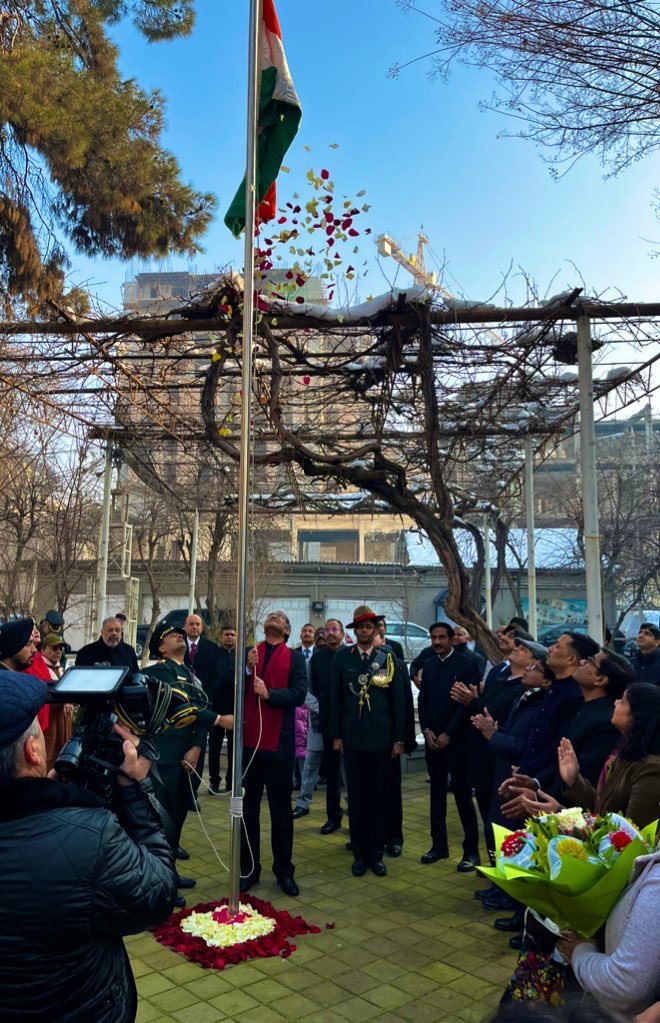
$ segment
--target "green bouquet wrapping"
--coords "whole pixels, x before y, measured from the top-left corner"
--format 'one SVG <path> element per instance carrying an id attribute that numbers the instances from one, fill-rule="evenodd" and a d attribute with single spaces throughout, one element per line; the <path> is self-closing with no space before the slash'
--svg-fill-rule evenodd
<path id="1" fill-rule="evenodd" d="M 514 899 L 554 922 L 560 928 L 574 931 L 583 938 L 590 938 L 601 928 L 629 880 L 634 858 L 652 851 L 658 821 L 641 830 L 619 814 L 593 815 L 578 807 L 530 819 L 523 830 L 512 832 L 494 825 L 497 854 L 495 867 L 479 867 L 480 872 Z"/>

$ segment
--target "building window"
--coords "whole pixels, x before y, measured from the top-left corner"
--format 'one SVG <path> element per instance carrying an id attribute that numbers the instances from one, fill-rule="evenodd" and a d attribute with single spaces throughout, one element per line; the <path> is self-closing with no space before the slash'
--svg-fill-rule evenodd
<path id="1" fill-rule="evenodd" d="M 305 530 L 298 533 L 298 561 L 303 562 L 359 562 L 359 532 L 351 530 Z"/>
<path id="2" fill-rule="evenodd" d="M 399 532 L 374 532 L 365 534 L 365 562 L 395 564 L 399 559 L 398 540 L 400 535 Z"/>

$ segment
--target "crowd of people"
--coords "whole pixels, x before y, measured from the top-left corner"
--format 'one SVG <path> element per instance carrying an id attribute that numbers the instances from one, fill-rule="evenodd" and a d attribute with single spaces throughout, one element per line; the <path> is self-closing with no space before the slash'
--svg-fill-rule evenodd
<path id="1" fill-rule="evenodd" d="M 267 794 L 273 875 L 285 895 L 299 896 L 294 857 L 295 822 L 313 812 L 325 786 L 322 836 L 340 831 L 347 813 L 351 874 L 384 877 L 405 846 L 401 758 L 423 747 L 428 775 L 430 846 L 420 860 L 428 868 L 451 855 L 447 815 L 448 792 L 456 803 L 462 837 L 455 869 L 465 875 L 495 858 L 494 823 L 517 829 L 528 817 L 575 805 L 599 812 L 618 811 L 641 828 L 657 819 L 660 805 L 660 629 L 642 623 L 632 660 L 569 628 L 548 649 L 529 634 L 525 620 L 517 618 L 496 630 L 500 657 L 487 661 L 465 629 L 441 620 L 430 625 L 430 645 L 408 665 L 400 645 L 388 637 L 385 616 L 362 604 L 347 626 L 332 617 L 320 629 L 306 623 L 294 649 L 288 615 L 276 609 L 264 618 L 264 638 L 244 656 L 242 892 L 262 882 L 261 803 Z M 61 615 L 49 610 L 38 626 L 27 617 L 0 625 L 0 687 L 6 712 L 0 730 L 0 847 L 3 865 L 0 917 L 14 922 L 0 931 L 0 991 L 10 1019 L 23 1019 L 20 1000 L 38 1012 L 58 969 L 73 959 L 76 942 L 83 949 L 74 967 L 88 1018 L 118 1022 L 135 1017 L 135 991 L 120 936 L 152 924 L 186 901 L 181 891 L 194 887 L 196 879 L 178 874 L 174 863 L 190 857 L 179 841 L 187 812 L 200 806 L 198 798 L 206 757 L 211 795 L 232 789 L 232 749 L 236 631 L 227 622 L 212 641 L 199 614 L 190 614 L 181 629 L 159 622 L 151 637 L 146 674 L 185 693 L 191 710 L 185 720 L 158 734 L 158 767 L 138 754 L 133 737 L 117 726 L 124 757 L 112 806 L 104 806 L 90 793 L 62 783 L 52 770 L 59 751 L 71 734 L 74 707 L 48 701 L 48 688 L 61 677 L 68 652 Z M 660 853 L 637 863 L 631 883 L 612 913 L 601 946 L 565 932 L 557 946 L 572 968 L 571 982 L 619 1020 L 653 1022 L 660 994 Z M 36 865 L 45 841 L 76 850 L 59 858 L 50 882 L 65 893 L 91 843 L 103 851 L 68 908 L 57 955 L 49 949 L 59 922 L 54 912 L 38 922 L 28 909 L 16 926 L 16 897 L 32 874 L 9 847 L 18 830 L 29 846 Z M 124 639 L 122 615 L 105 619 L 99 639 L 77 651 L 75 665 L 138 667 L 135 651 Z M 512 948 L 526 947 L 525 911 L 494 885 L 474 892 L 485 911 L 495 913 L 494 928 L 512 932 Z M 91 807 L 85 840 L 77 843 L 81 817 Z M 5 989 L 19 977 L 15 992 L 5 1004 Z M 69 911 L 78 901 L 85 907 L 74 920 Z M 26 994 L 35 970 L 40 981 Z M 228 744 L 224 780 L 221 753 Z"/>

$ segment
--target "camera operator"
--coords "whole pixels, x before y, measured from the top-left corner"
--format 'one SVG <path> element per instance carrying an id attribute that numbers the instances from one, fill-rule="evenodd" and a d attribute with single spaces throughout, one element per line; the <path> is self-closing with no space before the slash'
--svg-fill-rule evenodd
<path id="1" fill-rule="evenodd" d="M 165 837 L 147 776 L 151 763 L 139 755 L 129 732 L 115 725 L 115 730 L 123 739 L 123 757 L 112 812 L 90 791 L 46 775 L 45 740 L 36 715 L 47 699 L 47 684 L 35 678 L 0 669 L 0 965 L 0 1004 L 3 1023 L 44 1020 L 54 1023 L 131 1023 L 136 1017 L 138 995 L 121 936 L 142 931 L 167 918 L 172 909 L 176 892 L 173 854 Z"/>

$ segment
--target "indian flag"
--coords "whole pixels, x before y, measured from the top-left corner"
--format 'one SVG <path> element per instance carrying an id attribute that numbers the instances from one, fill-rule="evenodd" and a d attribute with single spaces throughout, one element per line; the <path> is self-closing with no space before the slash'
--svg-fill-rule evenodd
<path id="1" fill-rule="evenodd" d="M 258 79 L 260 83 L 258 123 L 256 186 L 259 203 L 257 219 L 263 221 L 273 219 L 276 212 L 276 180 L 285 155 L 297 132 L 302 115 L 302 111 L 289 70 L 283 45 L 281 31 L 273 0 L 263 0 L 262 19 L 260 30 L 258 62 Z M 245 178 L 235 195 L 224 221 L 236 238 L 245 227 Z"/>

